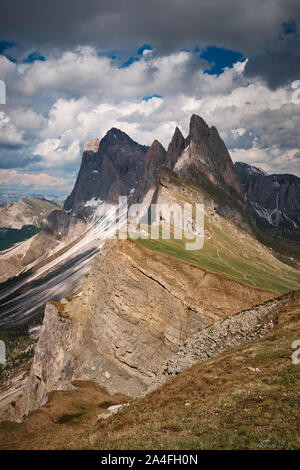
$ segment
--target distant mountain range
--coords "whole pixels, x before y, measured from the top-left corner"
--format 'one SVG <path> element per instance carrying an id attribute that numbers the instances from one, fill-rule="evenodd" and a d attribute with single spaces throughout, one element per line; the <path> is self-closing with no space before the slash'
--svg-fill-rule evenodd
<path id="1" fill-rule="evenodd" d="M 59 203 L 42 198 L 32 197 L 30 198 L 22 198 L 15 202 L 9 202 L 0 206 L 0 227 L 6 227 L 20 229 L 25 225 L 30 225 L 39 226 L 46 219 L 50 212 L 56 209 L 61 209 L 62 205 Z"/>
<path id="2" fill-rule="evenodd" d="M 289 174 L 273 174 L 269 175 L 257 168 L 241 162 L 236 162 L 234 166 L 236 171 L 239 176 L 246 199 L 248 208 L 250 212 L 254 217 L 259 226 L 273 235 L 282 238 L 294 238 L 300 240 L 300 178 Z"/>
<path id="3" fill-rule="evenodd" d="M 27 194 L 12 193 L 6 194 L 7 193 L 3 193 L 1 194 L 0 195 L 0 206 L 11 203 L 17 202 L 21 199 L 43 199 L 54 203 L 58 202 L 59 204 L 64 203 L 66 196 L 59 196 L 56 194 L 49 194 L 45 195 L 33 193 Z"/>
<path id="4" fill-rule="evenodd" d="M 48 215 L 54 210 L 62 207 L 60 203 L 47 200 L 43 198 L 32 197 L 30 198 L 22 198 L 14 202 L 13 201 L 0 205 L 0 250 L 4 250 L 9 248 L 15 244 L 30 238 L 36 234 L 42 229 Z"/>

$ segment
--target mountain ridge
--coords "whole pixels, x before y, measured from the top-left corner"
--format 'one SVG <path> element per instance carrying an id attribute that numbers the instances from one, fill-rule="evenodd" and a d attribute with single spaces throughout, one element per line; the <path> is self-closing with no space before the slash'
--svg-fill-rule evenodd
<path id="1" fill-rule="evenodd" d="M 155 381 L 161 368 L 190 338 L 218 320 L 273 298 L 276 294 L 299 288 L 300 272 L 278 260 L 270 249 L 256 239 L 238 176 L 224 143 L 214 127 L 209 127 L 199 116 L 192 116 L 189 135 L 186 140 L 177 127 L 167 150 L 155 139 L 150 148 L 141 146 L 124 133 L 113 128 L 100 141 L 96 139 L 85 144 L 81 167 L 75 186 L 62 211 L 54 211 L 48 218 L 45 230 L 33 238 L 27 251 L 21 246 L 19 252 L 22 260 L 29 255 L 31 262 L 20 276 L 8 282 L 0 292 L 5 310 L 2 314 L 2 323 L 6 328 L 18 324 L 41 322 L 34 307 L 45 308 L 43 323 L 23 397 L 7 411 L 20 419 L 46 402 L 50 393 L 55 390 L 73 390 L 73 380 L 92 380 L 112 393 L 121 392 L 135 397 L 145 392 Z M 193 251 L 184 250 L 186 239 L 178 240 L 173 236 L 178 228 L 175 223 L 157 214 L 155 220 L 159 227 L 169 226 L 171 233 L 170 239 L 145 237 L 137 240 L 112 240 L 105 238 L 105 215 L 110 220 L 111 205 L 116 209 L 119 195 L 128 195 L 130 203 L 141 201 L 147 213 L 152 203 L 168 206 L 175 204 L 179 206 L 201 204 L 204 210 L 204 247 Z M 192 211 L 185 220 L 189 235 L 197 239 L 203 234 L 197 224 Z M 147 222 L 139 220 L 144 235 L 151 228 Z"/>
<path id="2" fill-rule="evenodd" d="M 280 238 L 300 240 L 300 178 L 294 175 L 288 174 L 268 174 L 250 165 L 240 162 L 236 162 L 235 167 L 240 179 L 247 202 L 248 209 L 255 219 L 258 225 L 267 231 Z"/>

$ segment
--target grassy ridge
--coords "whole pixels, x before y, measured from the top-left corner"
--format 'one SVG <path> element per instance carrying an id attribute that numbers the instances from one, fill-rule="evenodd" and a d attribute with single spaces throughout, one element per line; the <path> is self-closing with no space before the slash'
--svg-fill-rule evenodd
<path id="1" fill-rule="evenodd" d="M 31 198 L 23 198 L 23 200 L 32 210 L 34 212 L 38 213 L 44 210 L 48 213 L 56 209 L 61 209 L 62 205 L 59 202 L 47 200 L 48 199 L 38 198 L 33 197 Z"/>
<path id="2" fill-rule="evenodd" d="M 187 251 L 185 248 L 185 241 L 172 239 L 168 240 L 158 239 L 160 240 L 149 239 L 137 239 L 136 243 L 151 249 L 183 260 L 197 265 L 207 270 L 217 272 L 228 275 L 241 282 L 279 294 L 282 294 L 299 288 L 300 284 L 300 273 L 289 266 L 286 265 L 273 256 L 269 249 L 262 245 L 249 235 L 224 218 L 221 225 L 214 224 L 207 217 L 205 220 L 205 239 L 203 249 L 195 251 Z"/>
<path id="3" fill-rule="evenodd" d="M 300 252 L 297 245 L 277 240 L 259 231 L 258 241 L 227 218 L 214 214 L 216 203 L 238 211 L 255 233 L 258 231 L 257 227 L 252 226 L 252 222 L 243 207 L 242 199 L 231 197 L 219 188 L 207 181 L 197 184 L 184 181 L 176 174 L 165 168 L 160 168 L 158 174 L 164 187 L 168 187 L 168 192 L 172 200 L 182 206 L 183 203 L 204 202 L 209 215 L 205 216 L 205 222 L 204 226 L 205 232 L 203 249 L 196 251 L 186 251 L 184 240 L 164 240 L 160 236 L 158 240 L 150 239 L 137 239 L 136 243 L 148 248 L 197 265 L 207 270 L 227 275 L 243 283 L 279 294 L 299 289 L 300 285 L 300 273 L 296 259 Z"/>

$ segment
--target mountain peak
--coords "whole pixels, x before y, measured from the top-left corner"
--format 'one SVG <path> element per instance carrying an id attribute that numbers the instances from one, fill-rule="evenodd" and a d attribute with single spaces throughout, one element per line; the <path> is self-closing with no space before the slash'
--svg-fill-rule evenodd
<path id="1" fill-rule="evenodd" d="M 196 142 L 204 138 L 207 139 L 209 135 L 209 131 L 210 129 L 209 127 L 203 119 L 199 116 L 195 114 L 193 114 L 190 120 L 189 136 L 189 140 L 192 140 Z"/>
<path id="2" fill-rule="evenodd" d="M 155 139 L 152 144 L 147 153 L 145 157 L 144 169 L 143 174 L 136 192 L 136 197 L 138 202 L 142 202 L 141 201 L 148 190 L 154 187 L 156 183 L 156 177 L 157 171 L 159 167 L 166 164 L 166 157 L 167 153 L 165 149 L 159 141 Z"/>
<path id="3" fill-rule="evenodd" d="M 184 138 L 181 131 L 178 126 L 176 126 L 171 142 L 178 139 L 184 139 Z"/>
<path id="4" fill-rule="evenodd" d="M 188 158 L 184 155 L 180 157 L 177 164 L 173 169 L 181 176 L 193 180 L 194 183 L 200 185 L 213 184 L 218 186 L 228 193 L 233 189 L 240 197 L 243 197 L 242 190 L 239 179 L 233 166 L 233 163 L 226 147 L 217 130 L 214 126 L 210 127 L 205 122 L 200 116 L 193 114 L 190 120 L 190 124 L 189 135 L 186 140 L 186 144 L 191 144 Z"/>
<path id="5" fill-rule="evenodd" d="M 82 217 L 88 216 L 92 210 L 87 202 L 93 200 L 117 203 L 120 194 L 121 196 L 129 195 L 131 190 L 136 187 L 143 173 L 145 157 L 149 147 L 141 145 L 130 138 L 125 132 L 113 127 L 106 134 L 101 140 L 97 149 L 95 152 L 97 138 L 93 143 L 88 143 L 86 150 L 94 150 L 85 153 L 77 179 L 72 192 L 65 202 L 64 209 Z"/>
<path id="6" fill-rule="evenodd" d="M 153 149 L 162 150 L 164 153 L 165 151 L 165 150 L 162 144 L 156 139 L 155 138 L 149 150 Z"/>
<path id="7" fill-rule="evenodd" d="M 168 147 L 167 153 L 167 157 L 166 166 L 172 169 L 175 165 L 179 157 L 182 153 L 185 147 L 185 139 L 182 134 L 179 128 L 177 126 L 176 128 L 171 141 Z"/>
<path id="8" fill-rule="evenodd" d="M 133 142 L 133 140 L 124 132 L 117 128 L 114 127 L 109 130 L 101 140 L 100 143 L 100 147 L 105 147 L 108 145 L 113 145 L 117 143 L 124 143 Z"/>
<path id="9" fill-rule="evenodd" d="M 258 175 L 265 176 L 267 175 L 266 171 L 262 169 L 246 163 L 242 162 L 236 162 L 234 165 L 235 168 L 238 174 L 243 173 L 250 175 Z"/>

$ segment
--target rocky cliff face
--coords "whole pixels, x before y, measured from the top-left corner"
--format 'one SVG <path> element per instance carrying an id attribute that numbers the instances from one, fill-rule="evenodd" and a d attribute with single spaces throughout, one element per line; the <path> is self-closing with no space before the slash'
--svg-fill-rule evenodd
<path id="1" fill-rule="evenodd" d="M 161 385 L 169 378 L 187 369 L 197 363 L 206 361 L 216 356 L 229 349 L 234 348 L 266 334 L 275 326 L 280 310 L 286 305 L 290 304 L 290 295 L 288 294 L 281 297 L 256 306 L 252 309 L 243 311 L 240 313 L 219 321 L 190 337 L 182 347 L 180 347 L 176 354 L 169 358 L 163 365 L 160 372 L 157 376 L 156 381 L 152 384 L 151 389 L 154 389 Z"/>
<path id="2" fill-rule="evenodd" d="M 166 158 L 165 166 L 171 169 L 173 169 L 175 166 L 179 158 L 182 154 L 184 151 L 186 144 L 186 140 L 183 136 L 179 128 L 177 126 L 174 133 L 174 134 L 168 147 Z"/>
<path id="3" fill-rule="evenodd" d="M 51 302 L 47 305 L 44 321 L 28 382 L 25 391 L 22 409 L 25 414 L 45 403 L 50 390 L 70 389 L 73 379 L 94 380 L 113 393 L 118 391 L 131 396 L 137 396 L 148 388 L 155 379 L 163 364 L 189 337 L 217 320 L 270 297 L 270 293 L 243 285 L 229 278 L 205 271 L 197 267 L 161 254 L 156 254 L 129 241 L 117 242 L 106 242 L 82 288 L 74 297 L 64 299 L 59 303 Z"/>
<path id="4" fill-rule="evenodd" d="M 261 227 L 271 231 L 275 235 L 300 238 L 300 179 L 294 175 L 284 174 L 278 174 L 268 175 L 256 168 L 241 162 L 236 162 L 235 167 L 238 174 L 246 197 L 249 210 L 255 218 L 257 222 Z"/>
<path id="5" fill-rule="evenodd" d="M 117 203 L 120 195 L 129 196 L 130 202 L 143 203 L 146 208 L 153 202 L 157 188 L 157 170 L 163 166 L 172 170 L 183 178 L 217 196 L 221 205 L 227 206 L 232 203 L 241 211 L 245 210 L 244 198 L 240 182 L 229 154 L 215 127 L 210 128 L 199 116 L 193 115 L 190 121 L 189 136 L 185 139 L 177 126 L 167 150 L 155 139 L 150 148 L 139 145 L 123 132 L 117 129 L 111 129 L 101 141 L 99 145 L 97 139 L 86 144 L 83 155 L 82 163 L 74 189 L 66 201 L 64 210 L 80 217 L 85 218 L 94 212 L 100 203 Z M 226 215 L 230 217 L 229 212 L 225 210 Z"/>
<path id="6" fill-rule="evenodd" d="M 138 186 L 134 195 L 135 202 L 141 203 L 148 198 L 150 203 L 153 195 L 157 186 L 157 171 L 160 167 L 166 163 L 166 151 L 159 141 L 155 140 L 154 141 L 147 153 L 145 159 L 143 172 Z"/>
<path id="7" fill-rule="evenodd" d="M 113 127 L 101 140 L 97 149 L 97 139 L 88 143 L 85 147 L 83 154 L 81 167 L 73 191 L 67 199 L 64 206 L 64 211 L 69 211 L 74 215 L 85 217 L 91 213 L 93 209 L 102 201 L 110 203 L 118 203 L 119 196 L 127 196 L 136 188 L 144 169 L 145 156 L 148 148 L 135 142 L 125 133 Z"/>
<path id="8" fill-rule="evenodd" d="M 164 167 L 170 170 L 187 183 L 191 183 L 208 194 L 209 198 L 215 200 L 215 209 L 221 215 L 231 220 L 239 226 L 252 233 L 248 220 L 247 210 L 241 184 L 225 145 L 214 127 L 209 128 L 205 122 L 199 116 L 193 115 L 190 121 L 190 129 L 188 137 L 185 139 L 178 127 L 176 129 L 166 152 L 158 141 L 154 141 L 146 156 L 144 171 L 137 189 L 133 195 L 134 202 L 143 203 L 143 215 L 151 204 L 158 202 L 158 189 L 161 183 L 160 178 L 161 174 L 160 169 Z"/>

